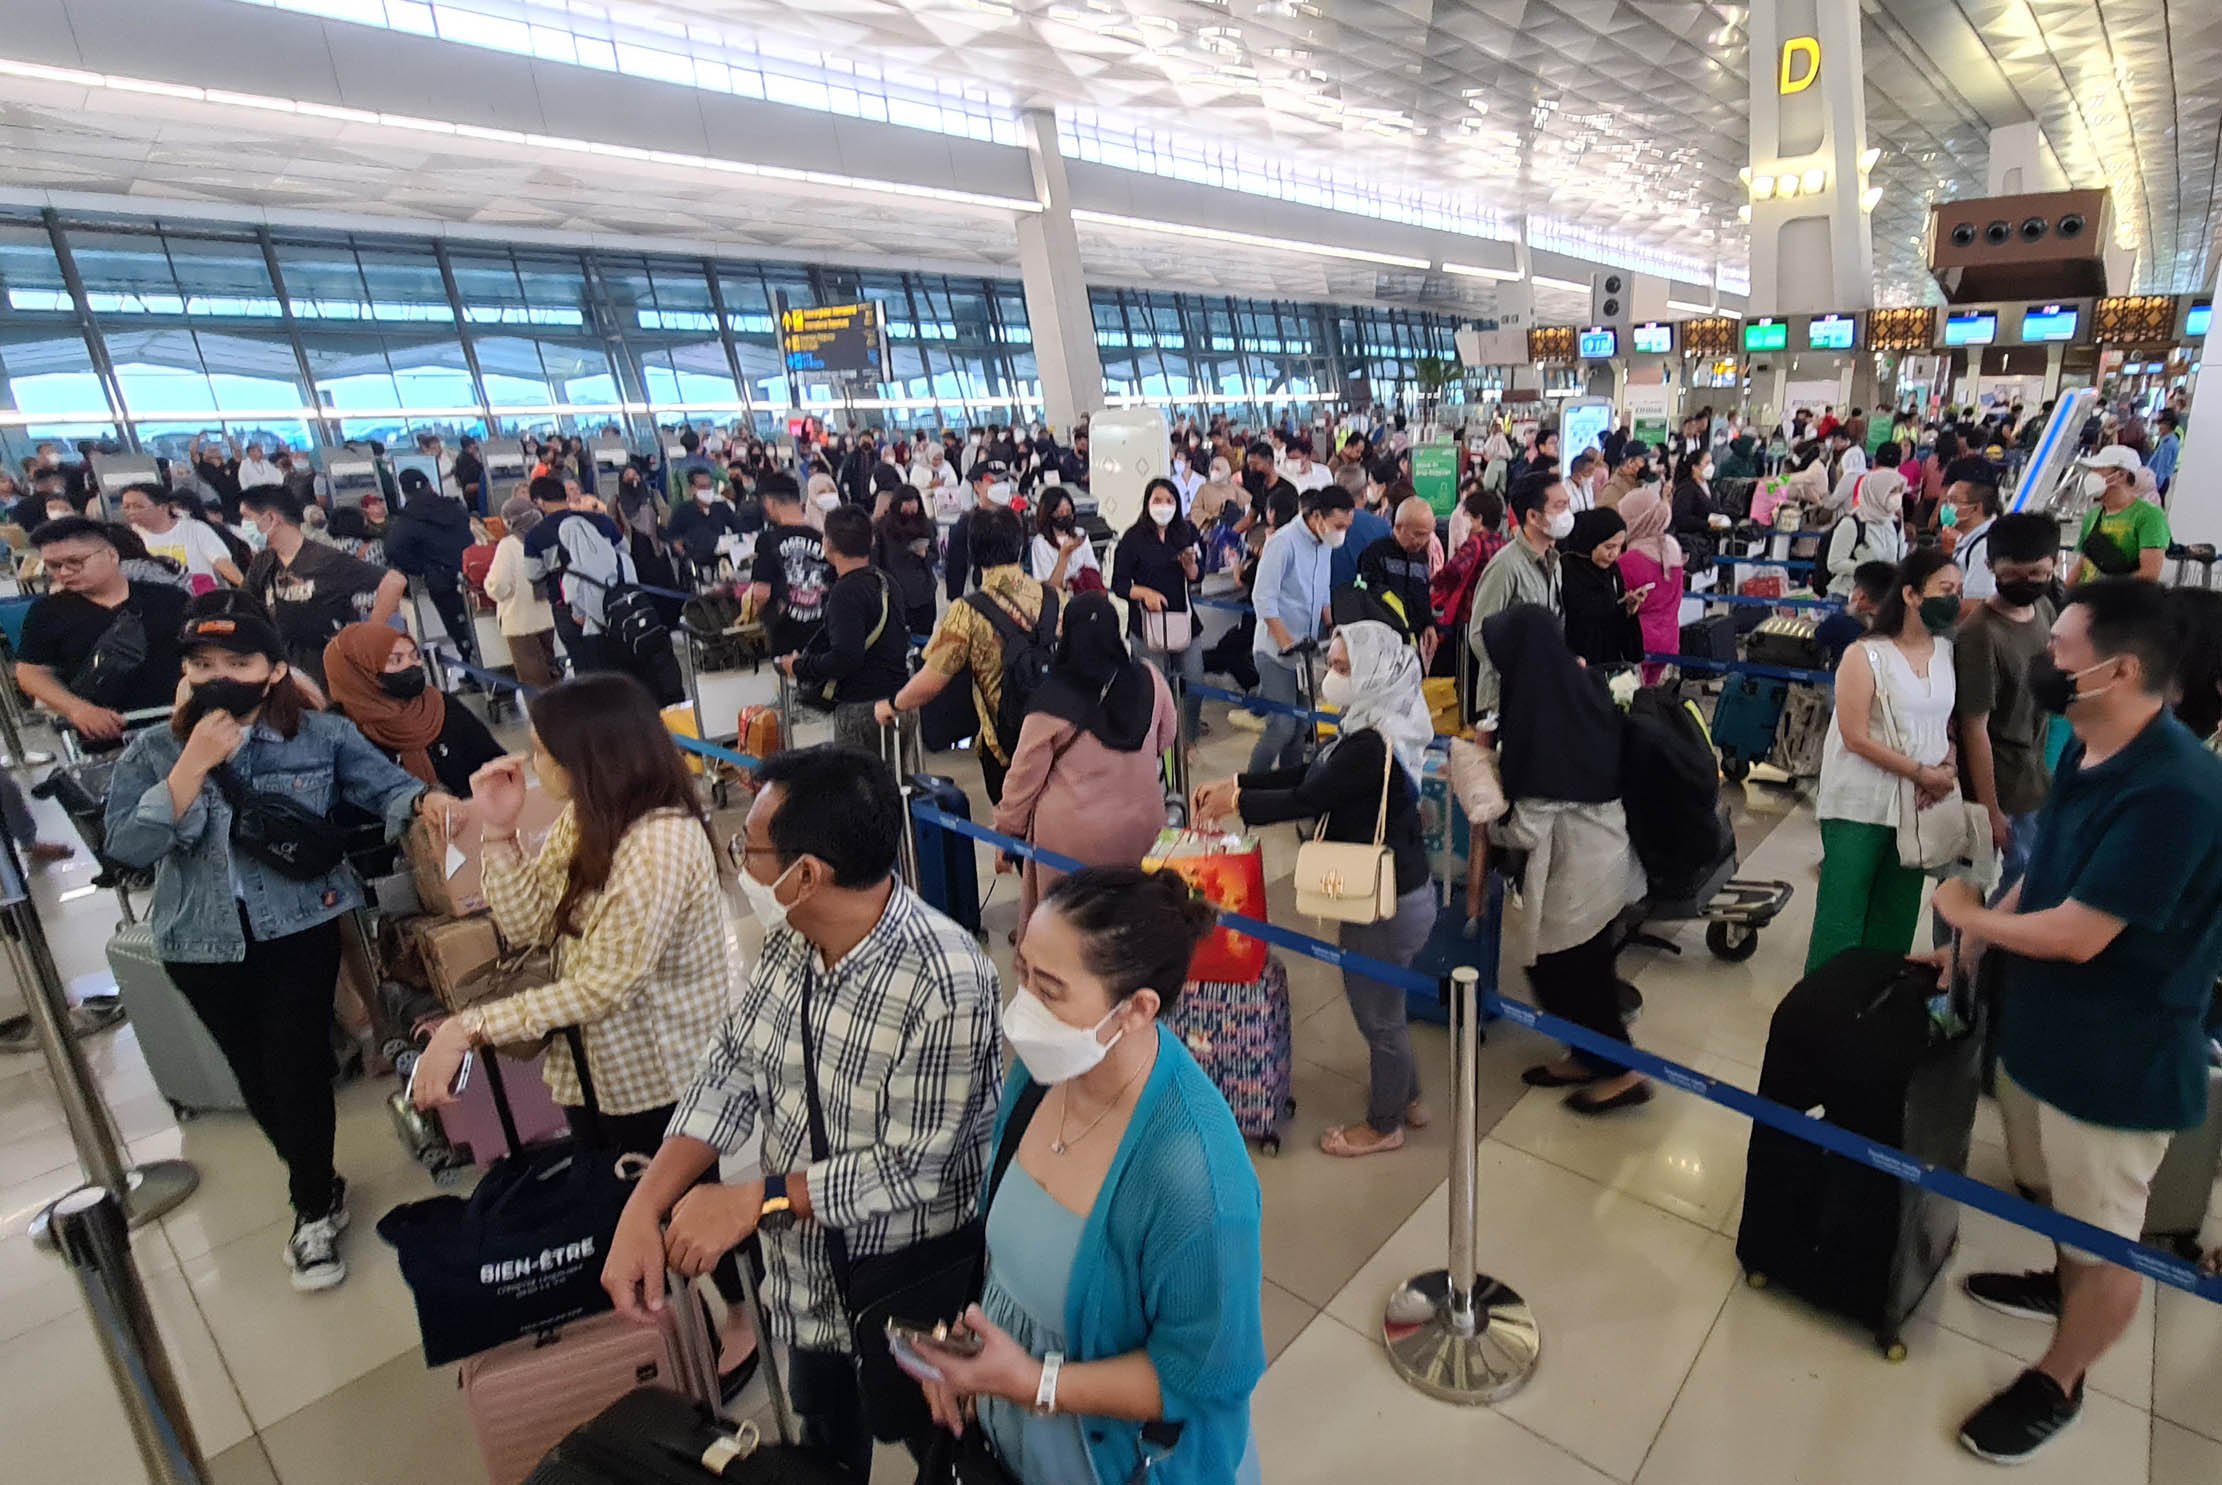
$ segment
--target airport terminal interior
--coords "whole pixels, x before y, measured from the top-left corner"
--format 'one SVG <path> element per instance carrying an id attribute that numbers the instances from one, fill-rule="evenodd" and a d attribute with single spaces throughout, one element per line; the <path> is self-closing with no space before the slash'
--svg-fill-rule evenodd
<path id="1" fill-rule="evenodd" d="M 1437 995 L 1406 996 L 1426 1121 L 1351 1159 L 1380 1065 L 1334 963 L 1358 924 L 1304 911 L 1311 813 L 1251 829 L 1284 988 L 1286 1106 L 1247 1148 L 1260 1202 L 1262 1360 L 1241 1474 L 1200 1473 L 1173 1448 L 1147 1480 L 1484 1478 L 1523 1485 L 1949 1485 L 2021 1460 L 2031 1481 L 2212 1485 L 2222 1480 L 2222 1016 L 2193 1011 L 2209 1109 L 2187 1116 L 2115 1249 L 2139 1292 L 2067 1410 L 2004 1450 L 1970 1416 L 2045 1375 L 2052 1322 L 1978 1299 L 1965 1279 L 2053 1268 L 2059 1217 L 2018 1198 L 2007 1118 L 1963 1031 L 1970 1124 L 1856 1130 L 1803 1203 L 1814 1227 L 1879 1225 L 1916 1270 L 1907 1312 L 1876 1325 L 1773 1281 L 1738 1243 L 1787 1202 L 1736 1093 L 1771 1079 L 1820 908 L 1835 675 L 1815 624 L 1871 612 L 1838 539 L 1866 542 L 1865 479 L 1908 571 L 2000 519 L 2054 517 L 2061 577 L 2208 590 L 2222 511 L 2222 408 L 2199 400 L 2222 230 L 2222 39 L 2198 7 L 2151 0 L 837 0 L 11 0 L 0 40 L 0 492 L 0 729 L 14 858 L 0 880 L 0 1478 L 184 1485 L 524 1485 L 531 1465 L 495 1464 L 475 1367 L 529 1365 L 532 1333 L 440 1365 L 380 1216 L 405 1203 L 472 1194 L 484 1168 L 408 1105 L 386 1038 L 388 958 L 343 972 L 334 1166 L 346 1182 L 345 1283 L 307 1291 L 286 1172 L 254 1119 L 173 1082 L 178 1037 L 217 1054 L 178 990 L 144 1016 L 118 975 L 162 979 L 147 940 L 178 912 L 99 858 L 101 755 L 54 707 L 91 682 L 20 655 L 37 607 L 90 590 L 29 533 L 64 515 L 159 531 L 133 512 L 174 493 L 230 531 L 141 581 L 224 591 L 274 542 L 252 489 L 265 468 L 322 542 L 377 561 L 378 516 L 459 498 L 481 553 L 521 518 L 605 512 L 661 561 L 696 472 L 740 515 L 714 551 L 666 565 L 647 678 L 682 744 L 719 848 L 745 828 L 753 746 L 832 742 L 836 724 L 781 682 L 749 582 L 767 494 L 873 506 L 875 439 L 935 527 L 923 560 L 953 561 L 952 533 L 1075 498 L 1076 535 L 1123 611 L 1128 545 L 1170 476 L 1203 550 L 1193 587 L 1200 735 L 1163 760 L 1168 829 L 1190 822 L 1194 786 L 1248 772 L 1263 727 L 1297 709 L 1307 758 L 1340 745 L 1269 673 L 1265 567 L 1285 534 L 1326 566 L 1349 507 L 1429 589 L 1430 613 L 1334 607 L 1336 623 L 1388 629 L 1439 734 L 1414 796 L 1440 914 L 1414 972 L 1469 966 L 1516 1007 L 1479 1028 L 1470 1078 Z M 1469 830 L 1453 775 L 1499 718 L 1479 701 L 1467 616 L 1502 561 L 1582 530 L 1596 549 L 1629 548 L 1598 563 L 1639 642 L 1603 663 L 1717 746 L 1724 857 L 1686 904 L 1633 893 L 1608 962 L 1649 1100 L 1586 1118 L 1533 1074 L 1558 1062 L 1520 946 L 1545 908 L 1511 865 L 1502 919 L 1467 927 Z M 508 752 L 531 753 L 508 626 L 464 556 L 473 666 L 422 572 L 397 605 L 437 684 Z M 912 816 L 904 861 L 927 900 L 973 927 L 1011 996 L 1022 886 L 997 849 Z M 1533 1318 L 1444 1342 L 1509 1382 L 1445 1381 L 1398 1341 L 1475 1322 L 1459 1305 L 1412 1314 L 1405 1281 L 1458 1264 L 1469 1257 Z M 115 1246 L 53 1251 L 54 1205 L 122 1166 L 195 1181 Z M 404 862 L 348 920 L 373 945 L 403 943 L 440 866 Z M 973 741 L 912 760 L 986 827 L 1004 777 Z M 764 944 L 749 890 L 721 877 L 734 1001 Z M 782 1412 L 755 1361 L 723 1418 L 773 1440 Z M 2011 840 L 1986 742 L 1966 804 Z M 545 1452 L 616 1398 L 564 1406 L 551 1373 Z M 930 662 L 966 582 L 930 571 Z M 1080 597 L 1079 556 L 1045 538 L 1028 558 Z M 1073 1436 L 1093 1475 L 1022 1472 L 1026 1485 L 1123 1485 Z M 879 1444 L 872 1481 L 926 1479 L 899 1445 Z M 1975 899 L 1891 860 L 1923 905 Z M 634 468 L 657 495 L 642 530 L 619 489 Z M 1620 578 L 1644 548 L 1668 593 Z"/>

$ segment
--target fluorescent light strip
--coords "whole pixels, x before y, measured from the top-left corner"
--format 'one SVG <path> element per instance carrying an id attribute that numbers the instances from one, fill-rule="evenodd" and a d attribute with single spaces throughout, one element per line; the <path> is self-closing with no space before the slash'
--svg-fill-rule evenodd
<path id="1" fill-rule="evenodd" d="M 1003 210 L 1037 212 L 1043 209 L 1039 201 L 709 157 L 572 138 L 481 127 L 408 115 L 368 111 L 290 99 L 103 74 L 0 58 L 0 75 L 211 104 L 227 110 L 254 109 L 535 148 L 590 154 L 634 162 L 669 166 Z"/>
<path id="2" fill-rule="evenodd" d="M 1470 265 L 1446 262 L 1442 265 L 1445 272 L 1455 275 L 1485 278 L 1500 281 L 1519 281 L 1523 276 L 1519 270 Z"/>
<path id="3" fill-rule="evenodd" d="M 1430 260 L 1423 259 L 1189 225 L 1076 209 L 1070 213 L 1075 221 L 1137 231 L 1186 237 L 1419 270 L 1430 268 Z"/>
<path id="4" fill-rule="evenodd" d="M 1670 298 L 1665 302 L 1668 308 L 1708 317 L 1719 316 L 1740 320 L 1744 318 L 1744 312 L 1727 306 L 1709 306 Z"/>
<path id="5" fill-rule="evenodd" d="M 1593 287 L 1591 283 L 1570 280 L 1539 274 L 1532 274 L 1529 281 L 1536 287 L 1557 289 L 1585 293 L 1590 293 Z"/>

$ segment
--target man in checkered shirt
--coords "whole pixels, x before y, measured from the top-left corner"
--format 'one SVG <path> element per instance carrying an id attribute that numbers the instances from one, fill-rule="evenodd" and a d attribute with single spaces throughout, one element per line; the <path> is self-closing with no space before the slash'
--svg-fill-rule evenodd
<path id="1" fill-rule="evenodd" d="M 967 931 L 928 906 L 893 877 L 903 805 L 891 773 L 878 758 L 829 744 L 767 759 L 746 825 L 742 886 L 768 932 L 753 975 L 710 1046 L 618 1228 L 602 1280 L 621 1311 L 636 1316 L 663 1303 L 665 1266 L 699 1275 L 760 1229 L 767 1276 L 765 1301 L 775 1337 L 793 1347 L 788 1376 L 806 1441 L 868 1477 L 871 1445 L 852 1362 L 853 1343 L 828 1256 L 826 1227 L 843 1233 L 852 1262 L 950 1232 L 976 1212 L 1000 1094 L 999 981 L 994 965 Z M 804 1069 L 802 1013 L 806 1002 L 830 1159 L 813 1159 Z M 728 1186 L 697 1182 L 760 1131 L 763 1180 Z"/>

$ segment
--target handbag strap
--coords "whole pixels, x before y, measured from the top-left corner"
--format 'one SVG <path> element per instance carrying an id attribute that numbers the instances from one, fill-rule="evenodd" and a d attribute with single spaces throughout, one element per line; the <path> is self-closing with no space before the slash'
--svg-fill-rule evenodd
<path id="1" fill-rule="evenodd" d="M 1381 738 L 1384 749 L 1384 766 L 1380 800 L 1372 846 L 1378 850 L 1385 844 L 1386 818 L 1392 779 L 1391 770 L 1395 764 L 1394 748 L 1386 733 L 1376 730 L 1375 735 Z M 1317 821 L 1312 839 L 1315 843 L 1324 840 L 1329 816 L 1323 812 Z"/>

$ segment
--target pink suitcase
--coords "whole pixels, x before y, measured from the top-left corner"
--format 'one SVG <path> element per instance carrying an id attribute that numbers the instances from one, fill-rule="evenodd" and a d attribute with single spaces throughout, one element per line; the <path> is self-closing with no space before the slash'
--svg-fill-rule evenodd
<path id="1" fill-rule="evenodd" d="M 482 1169 L 510 1150 L 561 1138 L 568 1133 L 568 1123 L 562 1110 L 553 1100 L 542 1077 L 545 1052 L 527 1061 L 513 1061 L 487 1051 L 480 1051 L 470 1080 L 457 1102 L 439 1110 L 442 1129 L 449 1143 Z M 505 1097 L 515 1126 L 514 1137 L 506 1137 L 498 1099 Z"/>
<path id="2" fill-rule="evenodd" d="M 642 1326 L 612 1312 L 592 1317 L 543 1336 L 517 1340 L 461 1362 L 458 1382 L 475 1432 L 490 1485 L 521 1485 L 542 1458 L 573 1430 L 637 1387 L 654 1385 L 691 1393 L 675 1306 L 667 1305 L 655 1326 Z M 720 1368 L 729 1371 L 754 1351 L 753 1328 L 737 1305 L 720 1342 Z"/>

